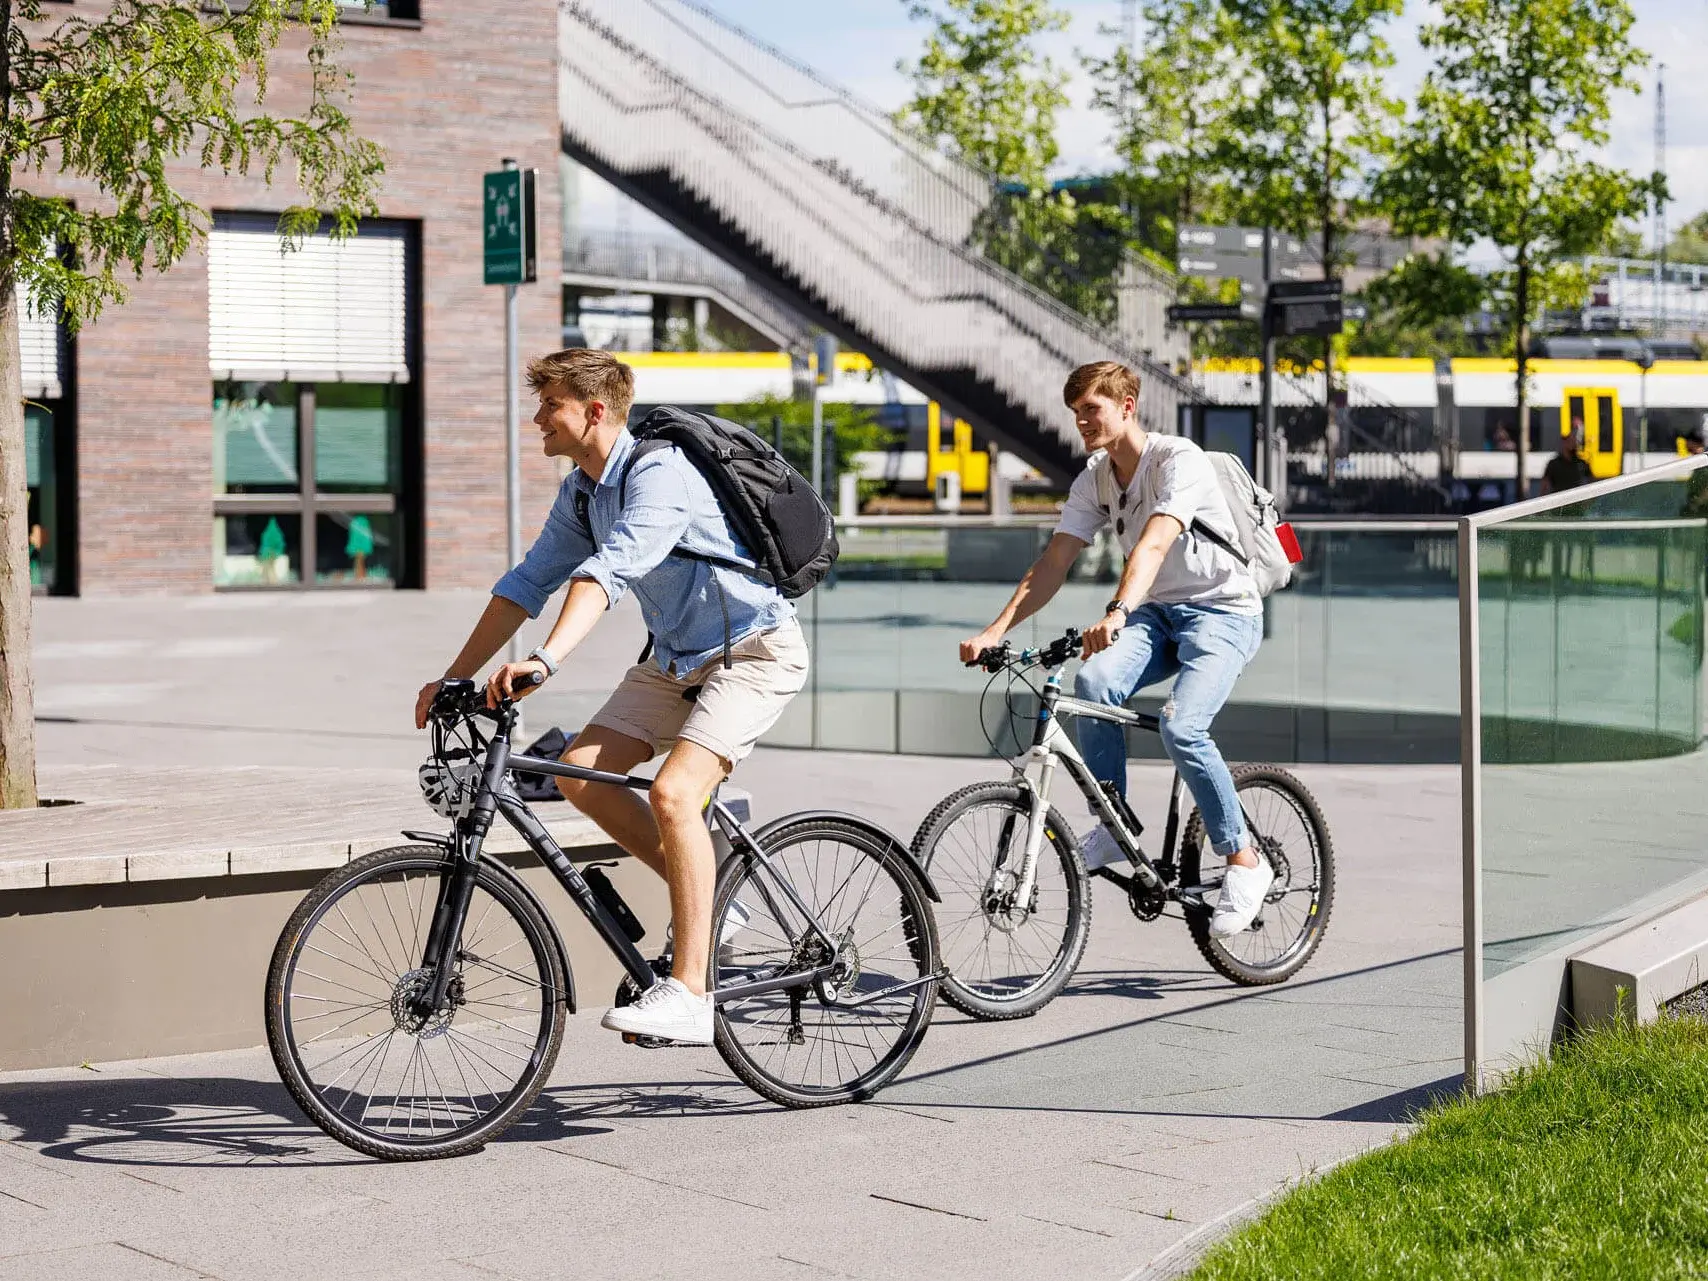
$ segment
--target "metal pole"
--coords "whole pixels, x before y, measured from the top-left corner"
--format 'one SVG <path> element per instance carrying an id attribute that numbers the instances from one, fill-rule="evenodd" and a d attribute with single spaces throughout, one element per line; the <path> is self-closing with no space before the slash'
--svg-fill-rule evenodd
<path id="1" fill-rule="evenodd" d="M 835 373 L 837 341 L 829 335 L 820 335 L 815 344 L 815 377 L 813 387 L 813 410 L 812 469 L 811 480 L 815 493 L 823 497 L 825 493 L 823 460 L 824 444 L 824 432 L 822 399 L 823 391 Z"/>
<path id="2" fill-rule="evenodd" d="M 1646 388 L 1650 362 L 1646 359 L 1641 368 L 1640 392 L 1639 431 L 1639 471 L 1647 468 L 1648 438 L 1648 424 L 1646 394 Z"/>
<path id="3" fill-rule="evenodd" d="M 506 459 L 507 551 L 508 565 L 515 566 L 521 559 L 520 471 L 519 462 L 519 388 L 518 293 L 516 284 L 506 284 L 505 288 L 505 439 Z M 516 663 L 520 657 L 520 638 L 513 634 L 507 648 L 507 661 Z"/>
<path id="4" fill-rule="evenodd" d="M 1257 447 L 1258 475 L 1264 478 L 1266 487 L 1275 492 L 1274 480 L 1270 474 L 1274 425 L 1273 371 L 1275 343 L 1268 295 L 1272 272 L 1272 247 L 1273 231 L 1265 226 L 1263 240 L 1263 295 L 1260 301 L 1261 315 L 1260 418 Z"/>
<path id="5" fill-rule="evenodd" d="M 824 439 L 823 422 L 822 388 L 816 379 L 813 387 L 812 416 L 812 439 L 811 482 L 815 493 L 823 496 L 823 443 Z"/>

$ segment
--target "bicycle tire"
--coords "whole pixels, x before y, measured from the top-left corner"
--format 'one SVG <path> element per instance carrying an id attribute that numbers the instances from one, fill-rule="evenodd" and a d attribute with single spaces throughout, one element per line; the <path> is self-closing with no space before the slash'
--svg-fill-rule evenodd
<path id="1" fill-rule="evenodd" d="M 1291 978 L 1312 958 L 1326 931 L 1333 904 L 1334 868 L 1332 841 L 1318 803 L 1307 788 L 1291 773 L 1273 765 L 1241 765 L 1232 770 L 1236 792 L 1266 791 L 1283 796 L 1312 844 L 1316 867 L 1316 882 L 1298 930 L 1273 961 L 1258 965 L 1241 959 L 1231 951 L 1227 940 L 1215 939 L 1208 933 L 1212 908 L 1186 905 L 1185 915 L 1189 930 L 1200 953 L 1217 972 L 1243 986 L 1273 985 Z M 1204 853 L 1208 848 L 1202 816 L 1195 807 L 1183 829 L 1180 872 L 1182 886 L 1204 885 Z M 1275 866 L 1277 851 L 1286 867 L 1277 867 L 1277 880 L 1264 911 L 1270 911 L 1291 892 L 1292 867 L 1298 854 L 1272 848 L 1264 851 Z M 1263 850 L 1266 834 L 1253 833 L 1254 842 Z M 1242 804 L 1249 815 L 1253 807 L 1242 798 Z M 1245 939 L 1250 932 L 1231 937 Z"/>
<path id="2" fill-rule="evenodd" d="M 717 1005 L 713 1042 L 728 1066 L 745 1084 L 770 1101 L 795 1110 L 869 1099 L 896 1077 L 913 1057 L 930 1023 L 938 984 L 930 982 L 855 1010 L 824 1001 L 813 985 L 797 989 L 799 1008 L 791 1007 L 789 1025 L 769 1013 L 791 1003 L 791 990 Z M 764 837 L 764 849 L 772 864 L 788 876 L 790 851 L 815 845 L 815 866 L 822 868 L 824 843 L 856 854 L 840 888 L 824 895 L 804 875 L 787 879 L 820 920 L 828 933 L 852 943 L 854 960 L 844 995 L 858 998 L 900 982 L 924 978 L 939 969 L 936 926 L 923 882 L 897 850 L 863 828 L 822 818 L 779 825 Z M 738 853 L 722 867 L 713 908 L 712 937 L 733 939 L 713 951 L 708 982 L 712 988 L 780 972 L 797 962 L 806 935 L 785 918 L 798 915 L 791 907 L 773 911 L 759 888 L 764 883 L 756 858 Z M 835 1021 L 822 1041 L 833 1046 L 828 1057 L 838 1075 L 827 1083 L 821 1073 L 827 1055 L 820 1051 L 821 1079 L 815 1084 L 784 1078 L 775 1062 L 779 1044 L 786 1069 L 798 1036 L 805 1055 L 793 1057 L 804 1073 L 813 1062 L 802 1012 L 810 1008 L 817 1019 L 815 1030 Z M 864 1049 L 871 1050 L 870 1030 L 875 1019 L 898 1023 L 894 1039 L 864 1070 L 844 1072 L 841 1055 L 852 1065 L 856 1059 L 855 1030 L 861 1034 Z M 851 918 L 838 915 L 839 897 L 867 863 L 875 866 Z M 876 893 L 880 876 L 891 889 L 869 915 L 865 932 L 855 927 Z M 740 928 L 726 936 L 725 921 L 738 900 L 745 910 Z M 890 934 L 900 935 L 876 952 L 871 943 Z M 840 853 L 832 861 L 831 880 L 840 875 Z M 900 974 L 871 972 L 879 966 L 899 968 Z M 761 1056 L 765 1037 L 780 1038 Z M 790 959 L 780 960 L 783 947 L 790 948 Z M 881 908 L 897 917 L 889 925 Z"/>
<path id="3" fill-rule="evenodd" d="M 538 977 L 538 1014 L 502 999 L 506 992 L 473 995 L 508 977 L 522 995 L 530 990 L 522 959 L 500 967 L 496 958 L 467 953 L 457 982 L 468 982 L 448 1017 L 410 1031 L 400 1006 L 418 970 L 389 971 L 418 957 L 440 882 L 452 859 L 440 846 L 412 844 L 380 850 L 341 867 L 318 883 L 292 913 L 275 947 L 266 985 L 266 1024 L 269 1047 L 283 1083 L 307 1116 L 324 1132 L 354 1150 L 387 1161 L 412 1161 L 458 1156 L 478 1150 L 515 1122 L 534 1102 L 554 1067 L 565 1029 L 567 983 L 553 927 L 508 871 L 483 859 L 478 868 L 475 897 L 458 951 L 502 928 L 503 920 L 489 921 L 494 908 L 502 909 L 520 937 L 503 952 L 525 943 Z M 333 1106 L 332 1085 L 314 1079 L 350 1050 L 316 1065 L 304 1063 L 304 1049 L 329 1033 L 299 1041 L 299 1025 L 342 1014 L 318 1012 L 309 1002 L 331 999 L 298 989 L 299 978 L 307 986 L 368 996 L 393 987 L 383 1006 L 346 1006 L 359 1014 L 331 1033 L 359 1024 L 350 1040 L 372 1026 L 368 1042 L 385 1037 L 374 1076 L 379 1085 L 393 1038 L 401 1031 L 415 1042 L 404 1080 L 424 1092 L 436 1085 L 449 1125 L 457 1113 L 437 1065 L 456 1068 L 473 1121 L 434 1134 L 434 1099 L 426 1098 L 428 1136 L 415 1136 L 417 1099 L 411 1094 L 406 1135 L 378 1131 L 366 1124 L 376 1096 L 369 1096 L 358 1119 L 345 1115 L 351 1101 Z M 396 953 L 370 898 L 361 902 L 384 949 L 364 938 L 343 908 L 365 888 L 378 886 L 383 907 L 393 913 L 398 896 L 385 887 L 388 876 L 402 881 L 404 905 L 413 909 L 410 939 L 395 915 Z M 534 1022 L 533 1041 L 476 1041 L 473 1032 L 494 1026 L 522 1034 Z M 320 953 L 313 964 L 331 970 L 325 956 L 343 966 L 334 980 L 304 968 L 300 961 L 309 952 Z M 507 1084 L 501 1079 L 508 1070 L 490 1061 L 505 1056 L 527 1063 Z M 467 1017 L 460 1043 L 454 1024 L 470 1006 L 486 1008 Z M 316 939 L 346 947 L 348 960 L 312 943 Z M 515 1009 L 522 1026 L 513 1028 L 495 1009 Z M 326 922 L 336 908 L 350 938 Z M 361 1087 L 369 1069 L 363 1065 L 346 1096 Z M 410 898 L 409 877 L 419 879 L 419 902 Z M 477 1099 L 495 1099 L 492 1108 L 480 1112 Z M 431 1041 L 442 1042 L 442 1053 L 421 1049 Z M 389 1107 L 401 1106 L 399 1093 Z"/>
<path id="4" fill-rule="evenodd" d="M 916 858 L 933 878 L 943 899 L 937 910 L 940 917 L 940 946 L 950 972 L 941 986 L 941 995 L 950 1005 L 968 1016 L 989 1022 L 1032 1016 L 1060 994 L 1076 971 L 1088 942 L 1092 908 L 1089 881 L 1073 834 L 1060 813 L 1052 806 L 1045 811 L 1046 837 L 1056 853 L 1062 873 L 1066 898 L 1060 941 L 1049 961 L 1029 984 L 1005 994 L 989 979 L 982 988 L 971 972 L 971 958 L 962 954 L 957 942 L 967 925 L 980 914 L 993 923 L 997 915 L 983 890 L 987 879 L 968 863 L 969 873 L 977 883 L 960 884 L 956 875 L 946 870 L 947 858 L 939 858 L 939 848 L 963 817 L 980 808 L 1007 810 L 1030 826 L 1031 791 L 1010 783 L 980 783 L 963 788 L 941 801 L 920 825 L 912 846 Z M 957 900 L 971 897 L 974 908 L 957 924 Z"/>

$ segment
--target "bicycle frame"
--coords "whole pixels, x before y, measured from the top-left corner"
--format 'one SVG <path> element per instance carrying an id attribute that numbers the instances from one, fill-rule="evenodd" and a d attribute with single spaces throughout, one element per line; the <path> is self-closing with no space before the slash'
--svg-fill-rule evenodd
<path id="1" fill-rule="evenodd" d="M 1116 706 L 1094 703 L 1061 694 L 1062 672 L 1055 670 L 1045 680 L 1031 748 L 1011 762 L 1018 783 L 1032 793 L 1031 827 L 1016 890 L 1017 901 L 1026 902 L 1032 890 L 1044 836 L 1046 811 L 1057 765 L 1062 764 L 1096 816 L 1108 827 L 1136 867 L 1136 878 L 1147 890 L 1178 893 L 1178 865 L 1176 858 L 1184 783 L 1177 770 L 1173 775 L 1161 859 L 1153 863 L 1140 848 L 1137 819 L 1125 805 L 1117 804 L 1106 794 L 1061 723 L 1060 715 L 1077 716 L 1160 732 L 1160 718 Z M 1039 771 L 1035 782 L 1028 772 L 1035 765 Z"/>
<path id="2" fill-rule="evenodd" d="M 653 784 L 650 778 L 606 772 L 511 751 L 511 737 L 517 715 L 511 706 L 499 708 L 497 729 L 489 742 L 480 787 L 469 815 L 457 821 L 451 842 L 454 868 L 443 878 L 423 957 L 423 968 L 433 971 L 434 979 L 413 1003 L 423 1015 L 441 1007 L 453 976 L 456 948 L 446 944 L 460 940 L 473 892 L 481 849 L 495 816 L 501 815 L 543 862 L 642 992 L 657 981 L 657 975 L 570 859 L 509 784 L 509 773 L 520 771 L 646 791 Z M 714 792 L 708 811 L 738 856 L 747 858 L 765 873 L 755 881 L 776 921 L 784 921 L 775 893 L 779 892 L 833 959 L 839 946 L 787 879 L 776 872 L 763 848 Z M 717 989 L 711 994 L 717 1003 L 731 1002 L 775 990 L 806 986 L 833 974 L 833 962 L 794 972 Z M 850 1007 L 910 987 L 937 981 L 936 975 L 841 1003 Z"/>

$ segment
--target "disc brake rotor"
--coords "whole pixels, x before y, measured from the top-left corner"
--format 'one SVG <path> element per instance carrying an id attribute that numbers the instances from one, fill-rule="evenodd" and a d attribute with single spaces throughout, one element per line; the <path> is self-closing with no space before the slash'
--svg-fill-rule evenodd
<path id="1" fill-rule="evenodd" d="M 390 1002 L 390 1012 L 397 1030 L 428 1039 L 443 1035 L 449 1028 L 462 1001 L 462 981 L 460 977 L 452 978 L 442 1007 L 422 1017 L 414 1008 L 414 1002 L 431 988 L 433 972 L 423 967 L 401 974 L 394 987 Z"/>

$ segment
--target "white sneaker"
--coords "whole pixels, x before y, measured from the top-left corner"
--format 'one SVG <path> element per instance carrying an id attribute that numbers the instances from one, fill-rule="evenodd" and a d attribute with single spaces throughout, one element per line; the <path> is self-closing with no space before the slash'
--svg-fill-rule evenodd
<path id="1" fill-rule="evenodd" d="M 687 1044 L 708 1045 L 713 1043 L 713 1002 L 710 996 L 695 996 L 674 976 L 655 983 L 631 1005 L 612 1007 L 602 1018 L 602 1027 L 637 1036 L 648 1036 Z"/>
<path id="2" fill-rule="evenodd" d="M 1124 861 L 1128 858 L 1110 831 L 1101 823 L 1078 838 L 1080 850 L 1087 872 Z"/>
<path id="3" fill-rule="evenodd" d="M 1258 915 L 1274 879 L 1274 872 L 1266 860 L 1260 859 L 1257 867 L 1229 865 L 1226 869 L 1218 902 L 1209 927 L 1211 937 L 1224 938 L 1249 929 Z"/>

